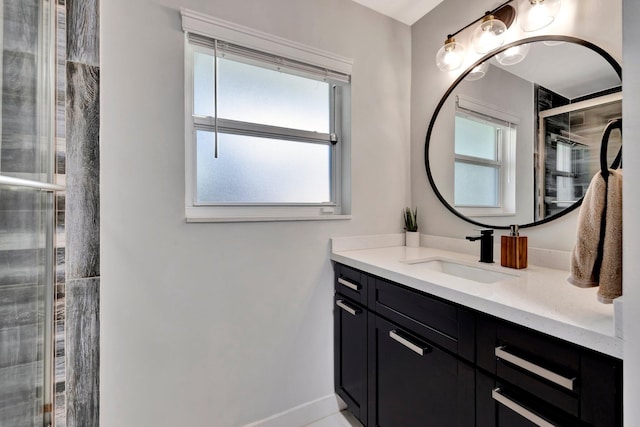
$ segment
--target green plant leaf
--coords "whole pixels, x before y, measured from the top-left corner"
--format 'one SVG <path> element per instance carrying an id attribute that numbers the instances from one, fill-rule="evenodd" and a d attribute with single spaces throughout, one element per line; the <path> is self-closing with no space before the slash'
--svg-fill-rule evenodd
<path id="1" fill-rule="evenodd" d="M 405 230 L 408 231 L 414 231 L 414 232 L 418 230 L 417 217 L 417 207 L 412 211 L 410 207 L 406 207 L 403 212 L 404 221 L 405 225 Z"/>

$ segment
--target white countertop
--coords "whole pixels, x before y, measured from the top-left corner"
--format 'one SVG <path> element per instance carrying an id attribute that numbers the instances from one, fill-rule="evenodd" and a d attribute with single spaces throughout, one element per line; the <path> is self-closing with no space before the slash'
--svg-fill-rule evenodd
<path id="1" fill-rule="evenodd" d="M 374 275 L 494 316 L 606 354 L 622 359 L 622 339 L 615 337 L 613 306 L 599 303 L 596 296 L 597 288 L 583 289 L 567 283 L 568 271 L 532 266 L 518 270 L 502 267 L 498 264 L 480 264 L 476 256 L 426 247 L 410 248 L 403 246 L 343 250 L 335 246 L 330 259 Z M 491 283 L 481 283 L 428 269 L 424 263 L 411 264 L 406 261 L 434 258 L 447 259 L 468 265 L 510 274 L 509 279 Z"/>

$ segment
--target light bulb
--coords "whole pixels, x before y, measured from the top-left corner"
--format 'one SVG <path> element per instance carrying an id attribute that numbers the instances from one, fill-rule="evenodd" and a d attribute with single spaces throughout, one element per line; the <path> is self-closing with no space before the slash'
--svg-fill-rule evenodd
<path id="1" fill-rule="evenodd" d="M 464 80 L 469 81 L 479 80 L 480 79 L 485 76 L 486 73 L 489 67 L 489 63 L 487 62 L 483 62 L 483 63 L 475 67 L 465 76 Z"/>
<path id="2" fill-rule="evenodd" d="M 444 46 L 441 47 L 437 53 L 436 58 L 436 63 L 439 69 L 443 71 L 452 71 L 458 69 L 462 64 L 464 60 L 464 54 L 465 50 L 464 46 L 457 42 L 450 36 L 445 42 Z"/>
<path id="3" fill-rule="evenodd" d="M 524 60 L 528 53 L 530 49 L 530 44 L 521 44 L 523 45 L 514 46 L 496 55 L 496 60 L 502 65 L 508 66 L 516 64 Z"/>
<path id="4" fill-rule="evenodd" d="M 553 22 L 558 13 L 561 6 L 561 0 L 525 0 L 529 2 L 529 9 L 525 11 L 518 16 L 518 22 L 523 31 L 527 32 L 536 31 L 547 26 Z M 526 4 L 525 6 L 520 10 L 525 10 Z"/>
<path id="5" fill-rule="evenodd" d="M 477 53 L 483 54 L 491 51 L 503 45 L 504 43 L 504 34 L 507 29 L 504 23 L 492 15 L 488 14 L 483 19 L 480 25 L 474 32 L 473 37 L 473 46 Z"/>

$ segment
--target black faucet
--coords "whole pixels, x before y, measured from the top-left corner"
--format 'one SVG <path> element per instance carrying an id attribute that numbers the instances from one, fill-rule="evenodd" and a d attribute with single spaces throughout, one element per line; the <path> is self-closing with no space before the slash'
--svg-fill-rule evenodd
<path id="1" fill-rule="evenodd" d="M 481 235 L 479 236 L 466 236 L 466 240 L 473 241 L 480 240 L 481 245 L 480 254 L 480 262 L 489 263 L 494 263 L 493 256 L 493 229 L 480 229 Z"/>

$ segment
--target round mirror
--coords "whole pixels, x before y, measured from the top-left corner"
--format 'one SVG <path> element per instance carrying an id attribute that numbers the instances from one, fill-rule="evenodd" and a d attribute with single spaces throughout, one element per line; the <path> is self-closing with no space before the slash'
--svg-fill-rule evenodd
<path id="1" fill-rule="evenodd" d="M 485 56 L 464 72 L 449 88 L 437 106 L 429 125 L 425 147 L 425 164 L 429 181 L 437 197 L 455 215 L 478 226 L 507 230 L 510 224 L 518 224 L 523 228 L 551 221 L 578 207 L 593 175 L 599 171 L 601 137 L 607 122 L 621 117 L 621 67 L 606 51 L 584 40 L 563 36 L 542 36 L 519 40 Z M 614 159 L 622 144 L 622 135 L 617 130 L 612 132 L 607 148 L 610 162 Z"/>

